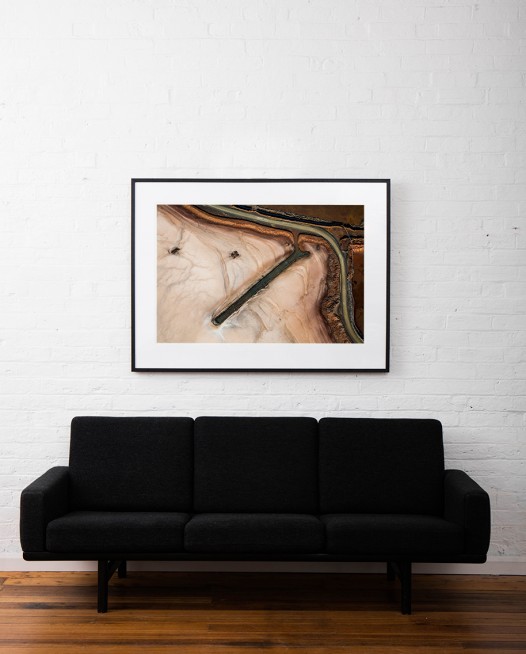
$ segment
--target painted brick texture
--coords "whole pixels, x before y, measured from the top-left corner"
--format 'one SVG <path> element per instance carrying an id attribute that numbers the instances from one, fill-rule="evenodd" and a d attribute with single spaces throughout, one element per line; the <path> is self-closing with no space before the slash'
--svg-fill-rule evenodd
<path id="1" fill-rule="evenodd" d="M 69 420 L 76 415 L 272 415 L 434 417 L 444 422 L 447 466 L 464 468 L 492 494 L 494 524 L 491 555 L 495 561 L 526 563 L 526 236 L 526 4 L 520 0 L 168 0 L 63 1 L 5 0 L 0 4 L 0 376 L 0 557 L 19 557 L 18 530 L 19 490 L 50 466 L 67 462 Z M 392 346 L 390 374 L 130 373 L 130 181 L 131 177 L 364 177 L 392 179 Z"/>

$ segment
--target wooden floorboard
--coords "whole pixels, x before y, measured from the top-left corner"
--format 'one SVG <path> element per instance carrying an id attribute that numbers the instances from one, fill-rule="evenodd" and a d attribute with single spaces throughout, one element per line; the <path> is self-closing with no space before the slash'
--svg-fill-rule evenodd
<path id="1" fill-rule="evenodd" d="M 258 650 L 271 653 L 314 654 L 402 654 L 477 654 L 526 652 L 526 577 L 414 575 L 413 614 L 405 617 L 399 613 L 399 585 L 382 575 L 267 573 L 190 573 L 130 572 L 127 579 L 113 578 L 110 584 L 109 613 L 96 613 L 96 573 L 8 572 L 0 574 L 0 652 L 12 654 L 95 654 L 166 654 L 171 651 L 186 654 L 253 654 Z"/>

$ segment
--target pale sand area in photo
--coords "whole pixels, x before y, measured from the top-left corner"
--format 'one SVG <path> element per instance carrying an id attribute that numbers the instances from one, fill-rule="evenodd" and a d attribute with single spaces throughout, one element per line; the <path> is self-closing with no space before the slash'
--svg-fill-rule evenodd
<path id="1" fill-rule="evenodd" d="M 158 207 L 158 285 L 157 294 L 158 342 L 181 343 L 209 342 L 230 343 L 330 343 L 330 337 L 320 313 L 320 303 L 326 292 L 327 250 L 312 242 L 302 241 L 300 246 L 311 254 L 295 263 L 249 300 L 222 324 L 217 326 L 212 323 L 212 318 L 293 251 L 292 241 L 284 235 L 267 236 L 248 229 L 234 229 L 195 219 L 172 205 L 169 213 Z"/>

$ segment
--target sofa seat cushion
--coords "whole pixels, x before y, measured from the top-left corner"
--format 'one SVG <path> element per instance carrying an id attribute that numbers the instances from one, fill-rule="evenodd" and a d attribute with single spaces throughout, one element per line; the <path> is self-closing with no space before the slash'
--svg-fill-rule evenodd
<path id="1" fill-rule="evenodd" d="M 274 552 L 279 553 L 294 552 L 299 553 L 324 551 L 324 526 L 315 516 L 302 514 L 257 514 L 207 513 L 194 516 L 187 524 L 185 530 L 185 549 L 189 552 L 232 552 L 253 553 Z"/>
<path id="2" fill-rule="evenodd" d="M 136 553 L 165 552 L 183 552 L 183 541 L 184 527 L 190 516 L 184 513 L 166 512 L 115 512 L 93 511 L 74 511 L 50 522 L 47 527 L 46 544 L 48 552 L 132 552 Z"/>
<path id="3" fill-rule="evenodd" d="M 326 527 L 327 551 L 331 553 L 366 554 L 409 554 L 440 554 L 461 553 L 464 549 L 463 529 L 458 525 L 438 517 L 422 515 L 350 514 L 333 514 L 320 517 Z"/>

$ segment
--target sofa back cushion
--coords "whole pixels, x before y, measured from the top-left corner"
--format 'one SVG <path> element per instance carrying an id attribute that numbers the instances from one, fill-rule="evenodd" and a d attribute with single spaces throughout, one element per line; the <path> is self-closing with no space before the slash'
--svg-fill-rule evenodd
<path id="1" fill-rule="evenodd" d="M 70 452 L 71 505 L 73 509 L 127 511 L 189 511 L 192 506 L 192 481 L 193 453 L 192 442 L 193 422 L 191 418 L 115 417 L 77 417 L 72 420 Z"/>
<path id="2" fill-rule="evenodd" d="M 194 506 L 196 512 L 297 513 L 315 513 L 318 509 L 317 486 L 317 460 L 318 444 L 316 420 L 311 418 L 286 418 L 202 417 L 195 420 L 195 435 Z"/>
<path id="3" fill-rule="evenodd" d="M 438 515 L 443 513 L 443 487 L 444 459 L 441 423 L 437 420 L 421 419 L 381 419 L 325 418 L 320 421 L 320 504 L 322 513 L 403 513 Z"/>

